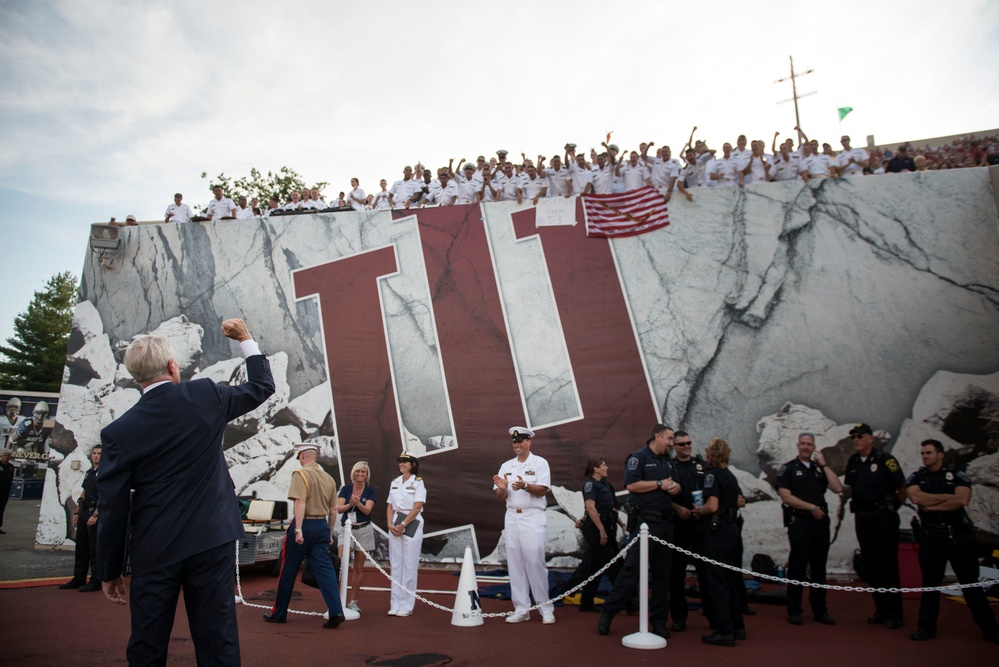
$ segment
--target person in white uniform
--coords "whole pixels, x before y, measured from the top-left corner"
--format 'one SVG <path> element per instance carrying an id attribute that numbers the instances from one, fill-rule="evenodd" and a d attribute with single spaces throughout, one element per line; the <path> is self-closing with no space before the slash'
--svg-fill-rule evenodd
<path id="1" fill-rule="evenodd" d="M 188 205 L 182 202 L 183 196 L 180 192 L 174 195 L 174 203 L 169 205 L 166 209 L 165 216 L 165 222 L 171 222 L 180 223 L 189 222 L 193 216 L 193 212 Z"/>
<path id="2" fill-rule="evenodd" d="M 549 600 L 548 575 L 545 558 L 546 516 L 546 496 L 551 485 L 550 469 L 546 460 L 530 452 L 534 432 L 526 427 L 517 426 L 509 429 L 515 457 L 502 464 L 497 475 L 493 477 L 493 488 L 498 498 L 506 503 L 504 535 L 511 590 L 511 598 L 516 611 L 505 619 L 507 623 L 517 623 L 529 620 L 530 595 L 538 602 Z M 554 605 L 549 601 L 540 607 L 543 624 L 555 624 Z"/>
<path id="3" fill-rule="evenodd" d="M 414 595 L 403 590 L 416 591 L 424 524 L 422 510 L 426 500 L 426 489 L 422 479 L 418 475 L 419 461 L 412 453 L 405 452 L 397 459 L 401 475 L 392 481 L 387 501 L 387 523 L 389 530 L 389 552 L 392 580 L 389 616 L 411 616 L 415 605 Z"/>

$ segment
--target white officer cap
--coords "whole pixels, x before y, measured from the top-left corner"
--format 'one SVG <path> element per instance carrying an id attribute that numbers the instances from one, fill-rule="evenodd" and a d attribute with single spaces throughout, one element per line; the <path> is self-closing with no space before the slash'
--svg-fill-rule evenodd
<path id="1" fill-rule="evenodd" d="M 521 426 L 510 427 L 509 433 L 513 440 L 519 440 L 524 438 L 533 439 L 535 433 L 529 428 Z"/>

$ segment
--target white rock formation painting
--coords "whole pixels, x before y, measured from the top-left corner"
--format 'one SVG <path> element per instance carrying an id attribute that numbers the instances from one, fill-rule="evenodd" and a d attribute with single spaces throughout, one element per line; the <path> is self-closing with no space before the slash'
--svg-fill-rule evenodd
<path id="1" fill-rule="evenodd" d="M 579 452 L 601 451 L 619 467 L 628 452 L 639 448 L 656 418 L 690 432 L 699 452 L 716 436 L 733 444 L 733 463 L 750 501 L 745 511 L 746 560 L 761 552 L 786 561 L 786 541 L 772 484 L 775 468 L 793 457 L 797 432 L 813 431 L 832 468 L 841 474 L 852 447 L 845 436 L 853 422 L 868 422 L 908 475 L 918 466 L 920 440 L 939 438 L 976 483 L 970 512 L 984 539 L 999 539 L 999 344 L 999 215 L 987 168 L 697 191 L 693 202 L 671 201 L 669 228 L 615 241 L 585 240 L 609 246 L 619 284 L 587 288 L 620 290 L 647 382 L 633 391 L 647 394 L 649 423 L 631 424 L 628 438 L 584 432 L 594 416 L 582 406 L 577 353 L 566 343 L 565 325 L 574 314 L 556 296 L 554 250 L 543 235 L 518 239 L 514 220 L 528 207 L 505 203 L 468 208 L 465 228 L 438 226 L 435 212 L 317 214 L 276 219 L 124 228 L 122 248 L 109 269 L 87 257 L 70 345 L 37 542 L 61 545 L 89 451 L 101 428 L 137 401 L 140 392 L 121 365 L 121 353 L 135 334 L 157 331 L 173 341 L 184 378 L 209 377 L 218 382 L 239 382 L 243 372 L 238 348 L 217 330 L 224 317 L 243 316 L 274 367 L 278 390 L 266 404 L 230 425 L 223 443 L 238 492 L 283 499 L 295 461 L 289 445 L 307 439 L 323 443 L 323 462 L 338 480 L 357 456 L 371 457 L 382 488 L 394 469 L 395 446 L 427 457 L 429 531 L 439 532 L 427 557 L 447 559 L 469 543 L 488 560 L 502 560 L 502 507 L 487 481 L 510 452 L 503 428 L 487 432 L 468 427 L 467 411 L 492 412 L 488 397 L 470 406 L 454 389 L 456 369 L 482 387 L 501 389 L 479 347 L 455 345 L 450 318 L 458 307 L 486 331 L 510 359 L 520 408 L 492 418 L 537 428 L 539 454 L 552 457 L 556 503 L 549 508 L 549 554 L 561 564 L 579 554 L 580 542 L 572 523 L 582 481 Z M 360 443 L 340 441 L 350 420 L 370 418 L 335 403 L 329 354 L 346 355 L 354 365 L 367 363 L 364 348 L 332 349 L 324 341 L 330 322 L 349 323 L 364 315 L 350 299 L 334 304 L 296 295 L 295 273 L 339 261 L 347 278 L 369 258 L 386 262 L 371 293 L 383 332 L 375 340 L 389 356 L 370 371 L 387 373 L 383 395 L 377 396 L 385 438 Z M 829 567 L 848 570 L 855 545 L 851 515 L 840 498 L 830 498 L 837 525 Z M 465 233 L 483 235 L 482 254 L 467 253 Z M 586 440 L 576 452 L 567 427 Z M 582 351 L 599 360 L 602 346 Z M 599 371 L 613 379 L 614 366 Z"/>

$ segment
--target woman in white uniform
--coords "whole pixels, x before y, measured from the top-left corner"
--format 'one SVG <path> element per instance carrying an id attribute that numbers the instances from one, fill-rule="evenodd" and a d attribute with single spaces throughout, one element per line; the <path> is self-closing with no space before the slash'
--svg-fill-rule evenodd
<path id="1" fill-rule="evenodd" d="M 339 492 L 337 510 L 342 516 L 337 528 L 337 535 L 339 546 L 339 555 L 342 560 L 345 556 L 345 543 L 343 537 L 343 525 L 349 517 L 352 525 L 352 536 L 363 549 L 369 553 L 373 553 L 375 548 L 374 533 L 370 518 L 376 499 L 376 490 L 367 483 L 370 478 L 370 470 L 366 461 L 359 461 L 352 467 L 350 477 L 352 484 L 345 484 Z M 349 589 L 347 594 L 346 607 L 360 613 L 356 600 L 362 579 L 365 559 L 364 551 L 355 548 Z M 347 554 L 352 545 L 347 545 Z"/>
<path id="2" fill-rule="evenodd" d="M 392 481 L 387 501 L 387 523 L 389 530 L 389 553 L 392 579 L 390 608 L 388 612 L 389 616 L 408 616 L 412 614 L 415 603 L 414 595 L 403 590 L 416 591 L 418 570 L 423 536 L 422 508 L 426 499 L 426 490 L 422 479 L 417 476 L 420 461 L 407 451 L 397 459 L 401 475 Z"/>

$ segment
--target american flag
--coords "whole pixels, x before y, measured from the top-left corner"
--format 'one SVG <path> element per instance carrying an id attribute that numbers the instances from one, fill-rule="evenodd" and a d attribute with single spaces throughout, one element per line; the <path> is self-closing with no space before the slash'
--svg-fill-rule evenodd
<path id="1" fill-rule="evenodd" d="M 653 188 L 647 186 L 622 193 L 601 195 L 597 194 L 583 195 L 584 211 L 586 222 L 587 237 L 613 238 L 631 236 L 662 228 L 669 224 L 668 209 L 663 195 Z"/>

